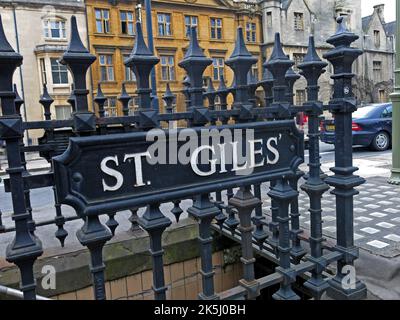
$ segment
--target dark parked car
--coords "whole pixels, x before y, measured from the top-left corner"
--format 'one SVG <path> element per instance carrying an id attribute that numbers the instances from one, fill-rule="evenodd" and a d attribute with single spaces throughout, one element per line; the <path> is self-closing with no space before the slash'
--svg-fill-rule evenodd
<path id="1" fill-rule="evenodd" d="M 359 108 L 358 110 L 353 113 L 352 132 L 353 130 L 353 145 L 365 146 L 377 151 L 385 151 L 391 146 L 392 128 L 392 103 L 387 103 L 385 104 L 378 104 Z M 331 144 L 335 143 L 335 124 L 334 120 L 325 120 L 321 122 L 321 140 L 326 143 Z"/>

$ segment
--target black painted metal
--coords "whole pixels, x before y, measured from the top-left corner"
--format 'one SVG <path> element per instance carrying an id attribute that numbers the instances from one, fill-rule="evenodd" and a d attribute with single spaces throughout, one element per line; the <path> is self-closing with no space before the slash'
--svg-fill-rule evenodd
<path id="1" fill-rule="evenodd" d="M 353 197 L 359 193 L 355 188 L 366 181 L 362 178 L 352 174 L 359 169 L 353 166 L 352 149 L 352 113 L 357 109 L 356 102 L 352 89 L 352 79 L 354 75 L 352 72 L 352 66 L 354 62 L 364 51 L 351 47 L 351 44 L 359 38 L 358 36 L 346 29 L 346 23 L 343 17 L 339 17 L 338 22 L 339 26 L 336 34 L 326 41 L 336 47 L 323 56 L 333 65 L 335 73 L 332 77 L 334 81 L 334 94 L 329 106 L 330 111 L 335 115 L 335 131 L 336 135 L 335 144 L 335 167 L 330 170 L 335 174 L 326 179 L 326 183 L 335 189 L 332 192 L 336 197 L 337 235 L 337 243 L 336 250 L 344 255 L 338 262 L 337 267 L 337 273 L 335 277 L 329 281 L 329 287 L 328 292 L 332 297 L 339 298 L 354 299 L 366 297 L 366 287 L 361 281 L 357 280 L 355 284 L 354 288 L 344 288 L 342 280 L 345 275 L 343 269 L 346 266 L 353 266 L 355 260 L 358 256 L 358 249 L 354 245 L 353 208 Z"/>
<path id="2" fill-rule="evenodd" d="M 64 227 L 69 221 L 83 219 L 83 226 L 77 233 L 78 240 L 89 249 L 95 299 L 105 299 L 105 267 L 102 255 L 103 246 L 113 237 L 118 225 L 116 218 L 118 212 L 127 209 L 131 211 L 132 232 L 143 228 L 149 235 L 153 269 L 153 288 L 156 299 L 165 299 L 167 289 L 164 278 L 162 235 L 172 222 L 159 210 L 162 203 L 173 203 L 171 211 L 178 222 L 183 211 L 180 206 L 182 199 L 193 199 L 193 204 L 186 212 L 198 221 L 202 284 L 200 299 L 255 299 L 262 289 L 280 283 L 280 288 L 274 295 L 274 299 L 299 299 L 292 287 L 298 277 L 306 277 L 305 287 L 318 299 L 326 292 L 335 298 L 363 298 L 366 287 L 358 280 L 355 289 L 342 288 L 342 267 L 353 265 L 358 253 L 353 237 L 353 196 L 358 193 L 354 188 L 365 181 L 353 174 L 351 139 L 351 114 L 356 108 L 351 85 L 353 61 L 363 52 L 350 46 L 358 37 L 346 30 L 342 18 L 338 20 L 338 32 L 327 41 L 335 48 L 323 56 L 334 65 L 334 97 L 327 107 L 318 101 L 318 80 L 327 64 L 318 57 L 312 36 L 305 60 L 299 67 L 308 84 L 308 100 L 302 107 L 293 104 L 293 87 L 299 76 L 292 69 L 293 64 L 283 52 L 279 34 L 276 35 L 274 49 L 260 81 L 251 75 L 250 68 L 257 61 L 246 48 L 241 27 L 238 32 L 234 51 L 226 63 L 234 72 L 234 81 L 228 89 L 222 77 L 216 91 L 210 81 L 207 90 L 203 90 L 203 72 L 211 63 L 198 44 L 196 30 L 192 27 L 190 45 L 180 66 L 186 70 L 183 93 L 186 101 L 186 112 L 178 112 L 173 105 L 176 98 L 168 84 L 163 98 L 166 105 L 164 114 L 152 109 L 149 80 L 150 71 L 159 61 L 146 46 L 141 27 L 138 22 L 135 46 L 125 63 L 136 74 L 139 109 L 132 115 L 129 111 L 130 96 L 123 85 L 119 99 L 123 107 L 123 117 L 105 117 L 104 105 L 107 99 L 98 85 L 95 100 L 99 117 L 88 109 L 86 72 L 95 59 L 82 44 L 73 16 L 70 44 L 61 61 L 71 71 L 74 81 L 69 102 L 74 110 L 70 120 L 52 120 L 51 107 L 53 100 L 45 87 L 40 101 L 45 121 L 23 121 L 19 112 L 23 102 L 13 87 L 12 78 L 14 71 L 22 62 L 22 57 L 14 51 L 7 41 L 0 22 L 0 94 L 2 113 L 0 120 L 0 138 L 6 141 L 9 179 L 5 179 L 5 190 L 12 193 L 15 227 L 5 227 L 0 219 L 0 233 L 15 232 L 14 241 L 7 247 L 7 260 L 16 264 L 21 272 L 21 286 L 25 299 L 35 299 L 35 280 L 32 265 L 42 253 L 41 243 L 35 235 L 35 227 L 57 225 L 55 236 L 63 246 L 68 234 Z M 256 138 L 277 136 L 280 142 L 277 147 L 282 158 L 274 167 L 265 166 L 246 176 L 218 174 L 203 180 L 193 174 L 189 180 L 172 175 L 179 166 L 165 167 L 156 175 L 149 169 L 146 173 L 154 185 L 150 192 L 126 192 L 113 198 L 92 187 L 98 183 L 98 160 L 120 143 L 124 150 L 139 151 L 149 130 L 166 123 L 171 129 L 178 120 L 198 131 L 209 125 L 219 130 L 254 129 Z M 222 293 L 215 292 L 212 258 L 212 229 L 240 243 L 242 250 L 243 277 L 237 287 Z M 310 197 L 311 235 L 306 239 L 299 222 L 298 185 L 304 173 L 297 169 L 303 158 L 302 136 L 295 128 L 294 118 L 298 112 L 305 112 L 309 117 L 310 159 L 307 180 L 301 187 Z M 336 134 L 336 164 L 333 175 L 324 182 L 320 174 L 319 143 L 319 117 L 325 109 L 335 114 Z M 337 198 L 337 246 L 326 253 L 322 234 L 321 199 L 329 184 Z M 55 218 L 35 224 L 30 201 L 30 190 L 52 186 L 55 196 Z M 29 151 L 36 151 L 53 165 L 49 173 L 32 175 L 26 169 L 25 154 Z M 254 269 L 256 253 L 280 265 L 272 275 L 256 280 Z M 45 132 L 37 146 L 24 147 L 23 132 L 41 128 Z M 270 182 L 271 218 L 267 218 L 262 202 L 262 189 Z M 65 218 L 62 213 L 61 204 L 72 204 L 78 216 Z M 257 107 L 256 91 L 260 86 L 264 89 L 265 107 Z M 324 272 L 328 265 L 338 262 L 338 274 L 332 278 Z M 141 207 L 148 208 L 140 219 L 136 213 Z M 99 219 L 100 215 L 109 215 L 105 226 Z M 302 240 L 309 242 L 310 253 L 306 255 L 305 244 Z M 235 100 L 228 106 L 229 94 Z M 204 97 L 208 99 L 208 109 L 204 104 Z M 215 108 L 218 95 L 220 108 Z M 69 169 L 78 169 L 70 176 Z M 96 202 L 90 202 L 90 196 L 96 198 Z M 78 161 L 79 156 L 87 161 Z"/>

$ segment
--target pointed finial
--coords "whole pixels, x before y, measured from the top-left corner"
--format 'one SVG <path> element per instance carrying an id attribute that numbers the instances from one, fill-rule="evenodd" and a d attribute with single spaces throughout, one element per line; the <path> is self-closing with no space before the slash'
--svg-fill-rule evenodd
<path id="1" fill-rule="evenodd" d="M 118 99 L 122 104 L 123 108 L 123 112 L 124 116 L 128 116 L 129 114 L 129 102 L 131 99 L 130 95 L 127 93 L 125 83 L 123 83 L 122 86 L 121 93 Z"/>
<path id="2" fill-rule="evenodd" d="M 131 55 L 146 56 L 150 56 L 154 55 L 152 53 L 146 44 L 144 38 L 141 23 L 138 21 L 136 24 L 136 39 Z"/>
<path id="3" fill-rule="evenodd" d="M 336 21 L 337 21 L 338 26 L 336 34 L 341 33 L 348 32 L 348 30 L 346 24 L 346 20 L 344 16 L 339 16 Z"/>
<path id="4" fill-rule="evenodd" d="M 17 86 L 18 85 L 14 84 L 14 92 L 16 96 L 15 99 L 16 104 L 18 102 L 22 102 L 22 103 L 24 102 L 20 96 L 18 90 L 17 91 Z"/>
<path id="5" fill-rule="evenodd" d="M 39 103 L 43 106 L 44 110 L 45 121 L 46 120 L 51 120 L 51 115 L 50 108 L 52 104 L 54 101 L 48 92 L 47 86 L 45 83 L 43 86 L 43 93 L 40 98 Z"/>
<path id="6" fill-rule="evenodd" d="M 327 44 L 328 43 L 336 47 L 343 47 L 350 46 L 352 42 L 356 41 L 360 37 L 354 33 L 349 31 L 347 28 L 344 17 L 342 16 L 341 16 L 337 18 L 338 27 L 336 33 L 327 40 Z"/>
<path id="7" fill-rule="evenodd" d="M 104 99 L 102 98 L 106 99 L 102 91 L 101 87 L 101 83 L 98 83 L 97 90 L 96 100 L 97 99 Z"/>
<path id="8" fill-rule="evenodd" d="M 166 85 L 166 90 L 163 96 L 163 99 L 174 98 L 175 98 L 175 96 L 172 92 L 170 88 L 170 84 L 168 82 Z"/>
<path id="9" fill-rule="evenodd" d="M 69 45 L 67 49 L 67 52 L 74 53 L 89 53 L 89 52 L 85 46 L 84 46 L 78 31 L 76 16 L 73 15 L 71 18 L 71 37 Z"/>
<path id="10" fill-rule="evenodd" d="M 315 45 L 315 41 L 314 36 L 310 36 L 309 39 L 309 44 L 307 53 L 305 57 L 304 58 L 303 62 L 312 62 L 321 61 L 321 60 L 316 51 Z"/>
<path id="11" fill-rule="evenodd" d="M 6 38 L 3 26 L 1 15 L 0 16 L 0 70 L 1 68 L 0 77 L 0 92 L 13 92 L 13 82 L 12 78 L 16 68 L 22 64 L 23 58 L 19 53 L 15 52 Z"/>
<path id="12" fill-rule="evenodd" d="M 14 101 L 16 109 L 18 115 L 21 115 L 21 107 L 24 102 L 24 101 L 20 96 L 17 89 L 17 85 L 15 83 L 14 86 L 14 90 L 15 96 L 16 96 Z"/>
<path id="13" fill-rule="evenodd" d="M 98 111 L 100 118 L 103 118 L 105 115 L 104 105 L 107 100 L 107 99 L 104 95 L 101 88 L 101 84 L 99 82 L 98 84 L 96 97 L 94 99 L 95 102 L 98 106 Z"/>
<path id="14" fill-rule="evenodd" d="M 15 52 L 14 50 L 8 41 L 6 37 L 2 21 L 2 17 L 0 14 L 0 52 Z"/>
<path id="15" fill-rule="evenodd" d="M 248 57 L 252 57 L 245 44 L 242 27 L 238 27 L 237 30 L 237 35 L 234 49 L 230 59 L 237 57 L 243 57 L 247 56 Z"/>
<path id="16" fill-rule="evenodd" d="M 40 102 L 50 102 L 51 100 L 51 103 L 54 102 L 54 101 L 50 95 L 49 94 L 48 89 L 46 84 L 43 84 L 43 93 L 40 98 Z"/>
<path id="17" fill-rule="evenodd" d="M 127 92 L 126 90 L 126 86 L 124 82 L 122 85 L 121 93 L 119 99 L 123 98 L 121 99 L 128 98 L 128 96 L 130 100 L 130 97 Z"/>
<path id="18" fill-rule="evenodd" d="M 200 48 L 197 36 L 197 31 L 196 27 L 192 27 L 190 31 L 190 41 L 188 49 L 184 57 L 184 59 L 191 57 L 205 57 L 205 56 L 202 49 Z"/>
<path id="19" fill-rule="evenodd" d="M 273 51 L 270 58 L 270 62 L 276 60 L 280 60 L 289 61 L 289 59 L 285 53 L 284 53 L 281 41 L 280 33 L 276 33 L 275 36 L 275 41 L 273 49 Z"/>

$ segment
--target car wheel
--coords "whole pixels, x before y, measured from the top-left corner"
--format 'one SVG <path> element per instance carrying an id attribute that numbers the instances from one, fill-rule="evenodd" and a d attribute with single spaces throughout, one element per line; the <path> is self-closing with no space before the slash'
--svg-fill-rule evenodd
<path id="1" fill-rule="evenodd" d="M 375 136 L 373 139 L 371 146 L 373 150 L 378 151 L 385 151 L 389 148 L 390 144 L 390 138 L 388 134 L 388 133 L 382 131 L 375 135 Z"/>

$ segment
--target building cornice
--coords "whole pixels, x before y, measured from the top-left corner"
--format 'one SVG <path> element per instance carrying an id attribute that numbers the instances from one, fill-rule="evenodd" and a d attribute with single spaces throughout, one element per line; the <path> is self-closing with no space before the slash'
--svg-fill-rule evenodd
<path id="1" fill-rule="evenodd" d="M 83 1 L 81 2 L 74 2 L 54 0 L 33 0 L 29 1 L 25 0 L 15 0 L 9 1 L 5 0 L 0 2 L 0 7 L 7 8 L 5 7 L 16 8 L 26 8 L 41 9 L 45 6 L 52 6 L 59 10 L 74 11 L 74 12 L 79 11 L 84 13 L 85 9 L 85 5 Z"/>

